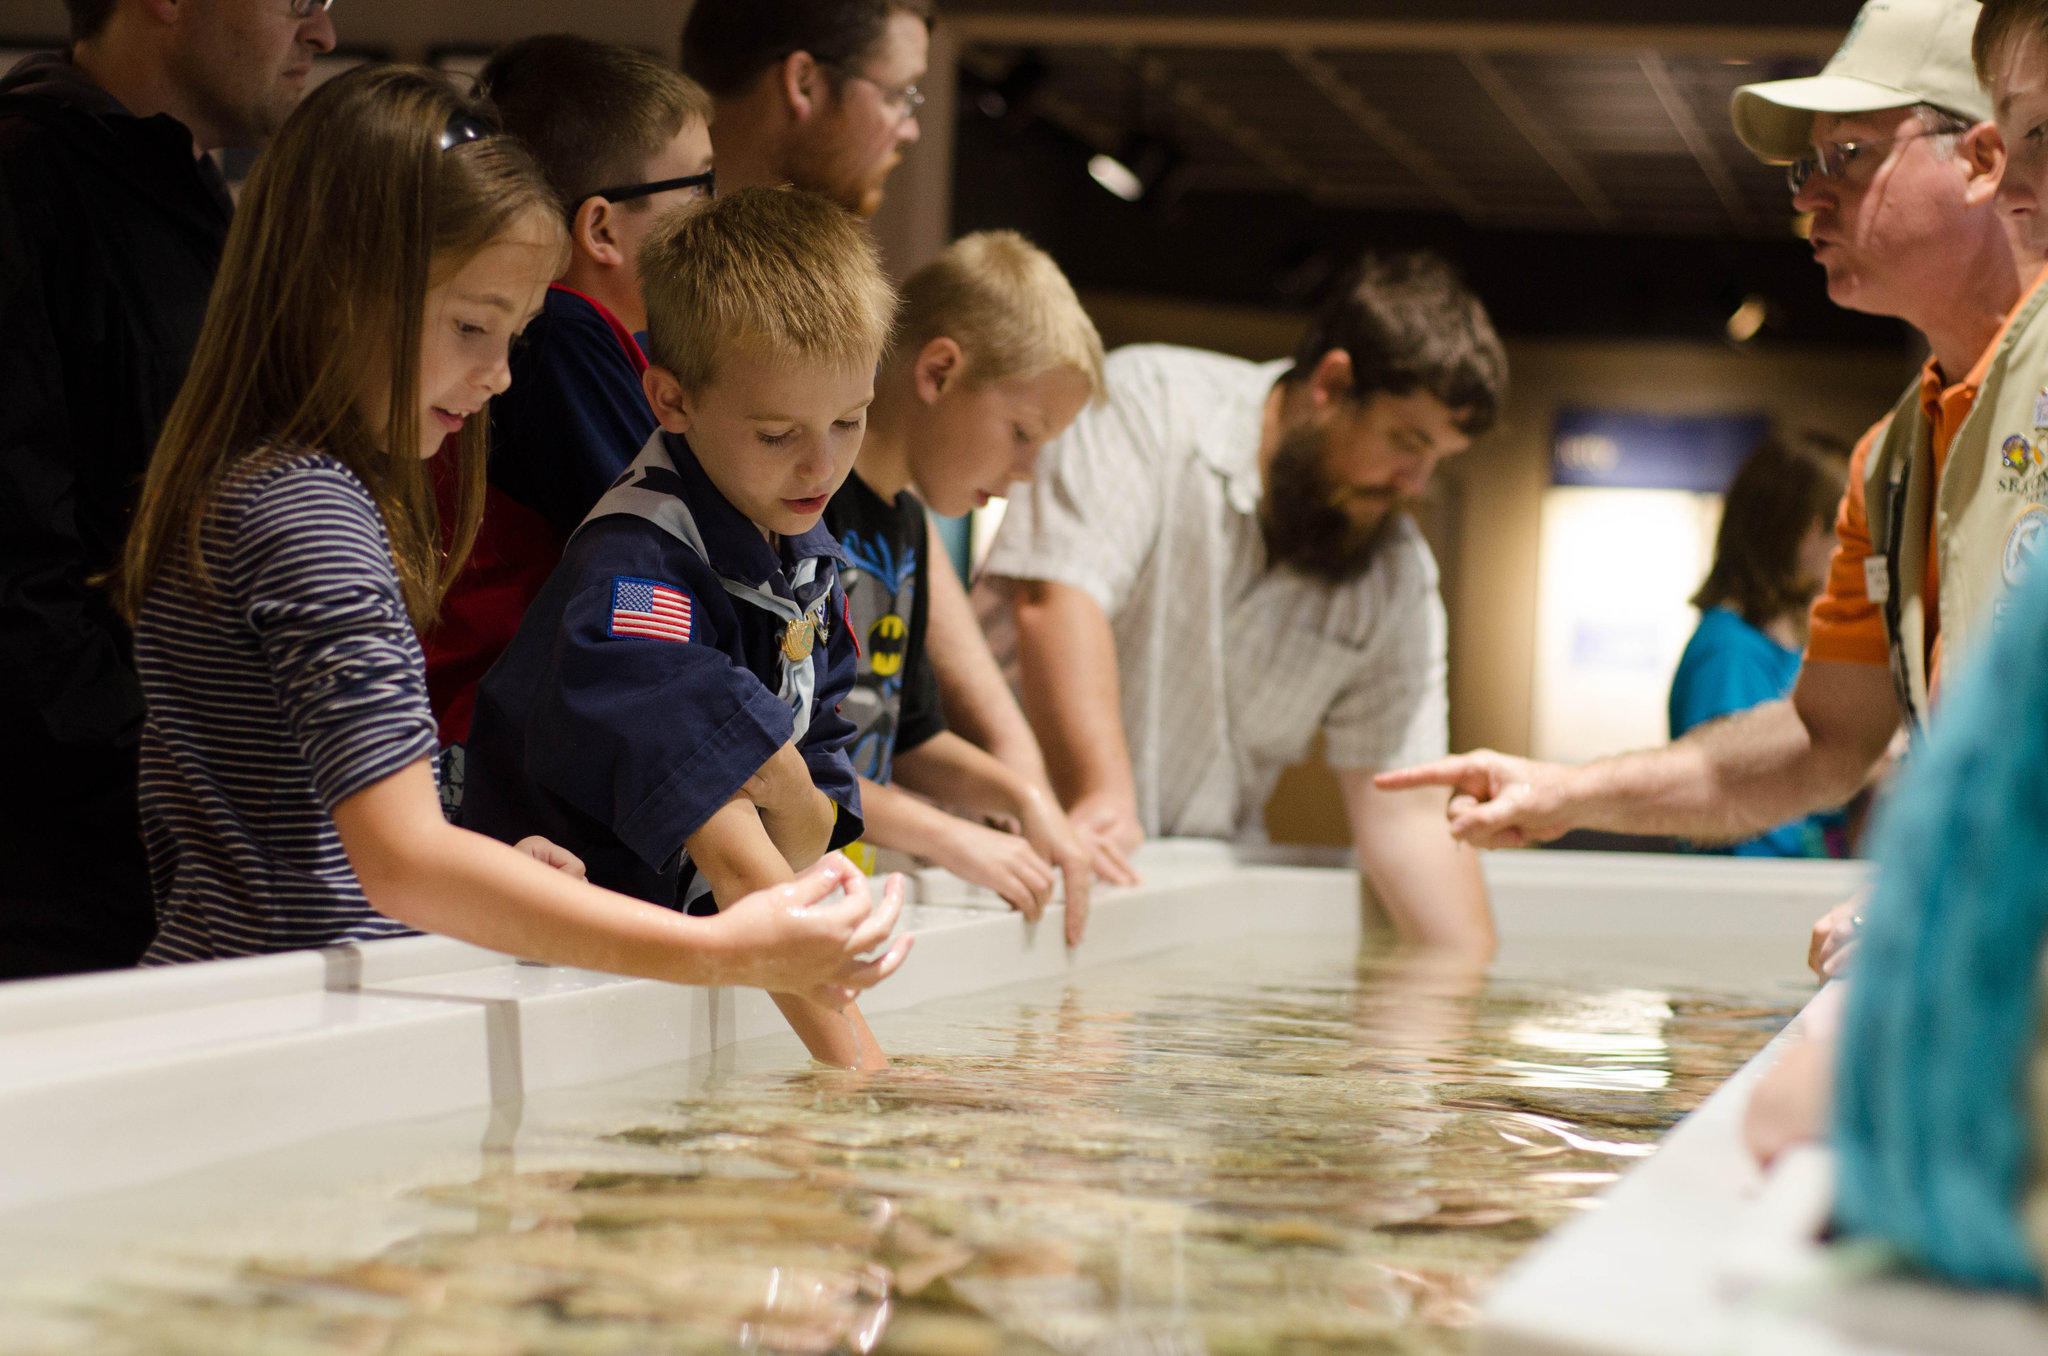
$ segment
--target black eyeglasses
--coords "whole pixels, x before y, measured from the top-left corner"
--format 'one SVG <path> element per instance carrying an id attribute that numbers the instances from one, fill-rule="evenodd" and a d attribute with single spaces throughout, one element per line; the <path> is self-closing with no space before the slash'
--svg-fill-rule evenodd
<path id="1" fill-rule="evenodd" d="M 465 143 L 498 135 L 498 129 L 486 121 L 458 108 L 450 117 L 438 141 L 439 148 L 445 152 Z"/>
<path id="2" fill-rule="evenodd" d="M 601 197 L 613 202 L 620 202 L 674 190 L 696 189 L 698 199 L 709 199 L 715 195 L 715 168 L 702 173 L 676 178 L 599 189 L 586 196 Z"/>
<path id="3" fill-rule="evenodd" d="M 334 0 L 288 0 L 288 13 L 295 19 L 307 19 L 331 9 Z"/>
<path id="4" fill-rule="evenodd" d="M 1815 173 L 1840 183 L 1864 151 L 1880 146 L 1945 134 L 1937 131 L 1922 131 L 1893 137 L 1875 138 L 1830 143 L 1812 148 L 1814 153 L 1791 162 L 1786 169 L 1788 184 L 1796 195 Z"/>

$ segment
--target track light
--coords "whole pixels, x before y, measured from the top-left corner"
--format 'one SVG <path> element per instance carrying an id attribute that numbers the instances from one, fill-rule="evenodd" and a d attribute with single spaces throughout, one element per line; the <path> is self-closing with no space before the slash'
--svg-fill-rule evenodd
<path id="1" fill-rule="evenodd" d="M 1098 153 L 1088 161 L 1088 171 L 1092 178 L 1106 190 L 1125 201 L 1135 203 L 1145 199 L 1158 189 L 1178 164 L 1179 155 L 1171 144 L 1156 136 L 1141 134 L 1132 138 L 1119 154 Z"/>
<path id="2" fill-rule="evenodd" d="M 1762 295 L 1749 294 L 1726 321 L 1726 333 L 1731 341 L 1738 344 L 1748 343 L 1759 333 L 1769 316 L 1769 303 Z"/>

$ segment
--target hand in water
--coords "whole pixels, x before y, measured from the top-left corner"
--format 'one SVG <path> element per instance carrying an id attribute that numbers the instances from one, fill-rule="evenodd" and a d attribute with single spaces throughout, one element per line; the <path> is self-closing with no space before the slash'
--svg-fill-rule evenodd
<path id="1" fill-rule="evenodd" d="M 515 845 L 516 849 L 533 857 L 542 863 L 579 880 L 586 878 L 585 864 L 580 858 L 543 837 L 535 835 L 522 839 Z"/>
<path id="2" fill-rule="evenodd" d="M 1569 768 L 1481 750 L 1379 775 L 1373 779 L 1376 789 L 1395 792 L 1427 786 L 1447 787 L 1453 791 L 1445 813 L 1453 836 L 1478 848 L 1521 847 L 1554 839 L 1572 827 L 1564 781 Z"/>
<path id="3" fill-rule="evenodd" d="M 839 1010 L 898 969 L 914 944 L 911 935 L 898 936 L 883 954 L 869 961 L 863 958 L 890 937 L 902 910 L 903 879 L 895 874 L 888 878 L 878 904 L 870 890 L 868 879 L 841 854 L 834 851 L 794 880 L 747 894 L 711 920 L 733 955 L 727 982 L 800 995 L 828 1008 Z M 828 897 L 843 890 L 841 899 Z"/>

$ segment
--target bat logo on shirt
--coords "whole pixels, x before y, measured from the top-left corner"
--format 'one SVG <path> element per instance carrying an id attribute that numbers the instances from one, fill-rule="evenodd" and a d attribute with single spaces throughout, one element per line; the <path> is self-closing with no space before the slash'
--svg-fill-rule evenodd
<path id="1" fill-rule="evenodd" d="M 903 668 L 907 650 L 907 624 L 902 616 L 892 611 L 876 621 L 869 631 L 869 648 L 872 656 L 871 667 L 875 675 L 885 678 L 896 676 Z"/>

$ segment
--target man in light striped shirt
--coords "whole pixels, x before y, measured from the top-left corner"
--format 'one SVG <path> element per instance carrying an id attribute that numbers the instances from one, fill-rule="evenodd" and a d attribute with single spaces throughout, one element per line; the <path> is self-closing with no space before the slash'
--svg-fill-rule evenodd
<path id="1" fill-rule="evenodd" d="M 1282 770 L 1306 756 L 1319 732 L 1340 779 L 1359 865 L 1399 935 L 1482 954 L 1494 945 L 1490 910 L 1475 855 L 1447 834 L 1444 792 L 1388 793 L 1371 786 L 1373 771 L 1441 755 L 1447 744 L 1446 625 L 1434 560 L 1401 502 L 1422 492 L 1435 466 L 1492 425 L 1505 381 L 1506 358 L 1482 306 L 1442 261 L 1425 254 L 1366 259 L 1314 321 L 1292 361 L 1261 364 L 1184 348 L 1134 345 L 1109 356 L 1106 399 L 1045 450 L 1030 486 L 1012 498 L 979 587 L 998 653 L 1012 659 L 1026 710 L 1074 823 L 1130 850 L 1147 835 L 1259 838 L 1263 809 Z"/>

